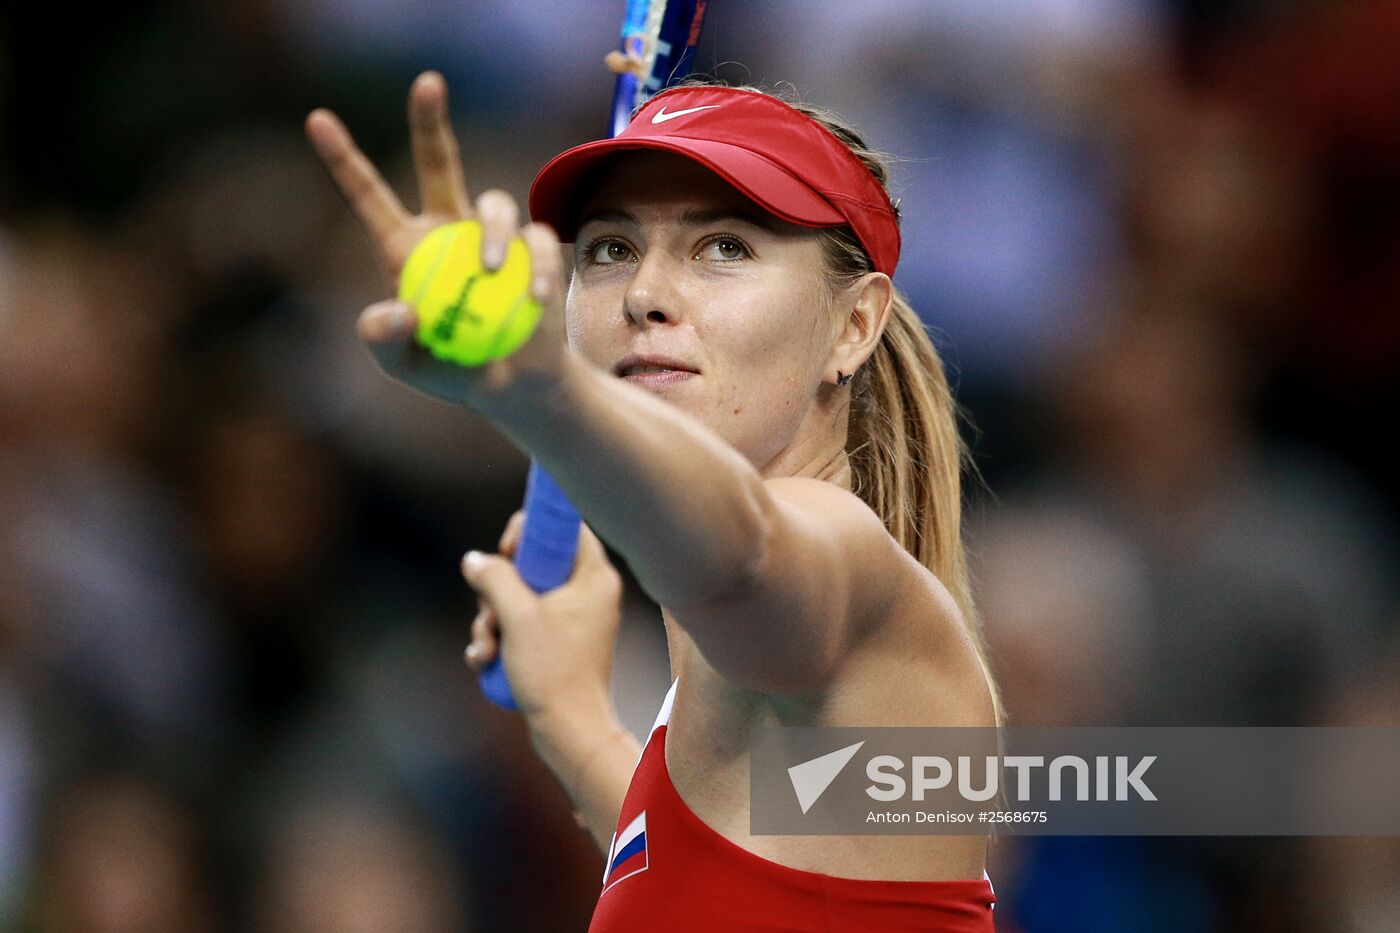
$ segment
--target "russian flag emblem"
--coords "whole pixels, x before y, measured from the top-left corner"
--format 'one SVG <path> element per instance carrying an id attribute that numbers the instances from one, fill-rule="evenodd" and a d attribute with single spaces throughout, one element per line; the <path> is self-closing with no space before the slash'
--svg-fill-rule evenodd
<path id="1" fill-rule="evenodd" d="M 646 832 L 646 812 L 644 810 L 615 837 L 613 845 L 610 849 L 603 889 L 605 891 L 620 880 L 647 869 L 648 865 L 648 858 Z"/>

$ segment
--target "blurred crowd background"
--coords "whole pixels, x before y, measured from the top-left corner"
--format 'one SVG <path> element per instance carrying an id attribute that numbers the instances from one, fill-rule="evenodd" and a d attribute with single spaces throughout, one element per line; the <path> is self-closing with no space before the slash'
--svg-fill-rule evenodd
<path id="1" fill-rule="evenodd" d="M 456 570 L 466 548 L 491 549 L 522 496 L 526 459 L 473 414 L 434 403 L 382 378 L 352 334 L 357 310 L 389 291 L 371 250 L 302 137 L 302 118 L 317 105 L 335 109 L 413 205 L 404 101 L 412 77 L 430 67 L 447 75 L 470 185 L 525 193 L 536 169 L 563 147 L 603 135 L 621 1 L 136 0 L 82 8 L 6 3 L 0 25 L 0 929 L 118 933 L 149 931 L 580 931 L 587 925 L 603 863 L 513 717 L 484 703 L 461 658 L 476 601 Z M 734 82 L 790 83 L 805 100 L 834 108 L 895 157 L 906 244 L 896 280 L 923 313 L 953 372 L 983 479 L 970 490 L 969 534 L 982 612 L 1013 725 L 1400 725 L 1400 578 L 1396 571 L 1400 468 L 1400 5 L 1391 0 L 774 0 L 713 3 L 699 64 Z M 995 844 L 992 870 L 1002 931 L 1394 931 L 1400 928 L 1400 839 L 1043 838 Z M 669 682 L 659 613 L 630 581 L 616 677 L 618 709 L 634 731 L 647 729 Z"/>

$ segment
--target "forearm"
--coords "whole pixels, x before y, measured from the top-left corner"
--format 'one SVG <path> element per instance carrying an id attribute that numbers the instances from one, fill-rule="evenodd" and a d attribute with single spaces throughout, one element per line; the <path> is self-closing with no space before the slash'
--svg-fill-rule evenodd
<path id="1" fill-rule="evenodd" d="M 601 851 L 606 855 L 631 778 L 641 753 L 640 743 L 610 713 L 591 714 L 580 713 L 565 719 L 530 722 L 530 737 L 536 752 L 558 779 Z"/>
<path id="2" fill-rule="evenodd" d="M 601 537 L 621 554 L 645 591 L 661 605 L 687 605 L 709 599 L 738 585 L 761 559 L 766 515 L 762 477 L 746 458 L 699 421 L 646 390 L 611 375 L 571 352 L 565 354 L 557 378 L 495 392 L 477 407 L 513 440 L 541 463 Z"/>

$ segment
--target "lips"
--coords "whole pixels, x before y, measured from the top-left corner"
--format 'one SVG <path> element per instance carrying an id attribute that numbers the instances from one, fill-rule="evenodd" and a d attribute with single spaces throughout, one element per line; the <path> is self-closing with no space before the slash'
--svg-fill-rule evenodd
<path id="1" fill-rule="evenodd" d="M 695 366 L 673 357 L 655 354 L 633 354 L 622 359 L 613 367 L 614 375 L 625 377 L 648 374 L 662 375 L 666 372 L 698 374 L 699 370 Z"/>
<path id="2" fill-rule="evenodd" d="M 677 385 L 697 377 L 696 373 L 680 370 L 667 370 L 654 372 L 635 371 L 621 377 L 625 381 L 648 388 L 659 389 Z"/>

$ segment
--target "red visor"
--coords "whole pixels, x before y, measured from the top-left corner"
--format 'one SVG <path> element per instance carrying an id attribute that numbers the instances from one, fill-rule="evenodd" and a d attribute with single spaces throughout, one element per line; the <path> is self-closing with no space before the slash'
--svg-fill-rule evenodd
<path id="1" fill-rule="evenodd" d="M 878 271 L 892 275 L 900 252 L 900 235 L 893 209 L 881 185 L 862 161 L 828 129 L 785 103 L 769 95 L 727 87 L 681 87 L 652 97 L 619 136 L 575 146 L 552 159 L 537 175 L 529 195 L 531 219 L 552 225 L 565 243 L 575 239 L 578 214 L 585 200 L 580 187 L 603 162 L 623 150 L 649 149 L 677 153 L 704 165 L 772 214 L 794 224 L 815 227 L 850 226 Z"/>

